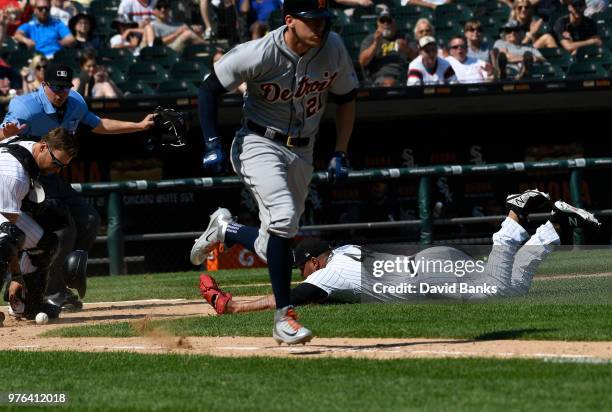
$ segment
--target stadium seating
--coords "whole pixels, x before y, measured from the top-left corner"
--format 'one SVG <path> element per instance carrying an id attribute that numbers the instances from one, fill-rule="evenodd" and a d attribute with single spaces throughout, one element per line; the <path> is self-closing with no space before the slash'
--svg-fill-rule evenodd
<path id="1" fill-rule="evenodd" d="M 576 62 L 585 62 L 596 63 L 601 64 L 604 68 L 609 69 L 612 64 L 612 55 L 609 50 L 605 47 L 594 45 L 581 47 L 577 50 L 574 58 Z"/>
<path id="2" fill-rule="evenodd" d="M 160 64 L 154 63 L 137 62 L 129 67 L 127 74 L 129 81 L 139 81 L 147 83 L 151 85 L 156 85 L 169 80 L 169 76 L 165 69 Z"/>
<path id="3" fill-rule="evenodd" d="M 146 47 L 141 50 L 139 58 L 140 62 L 149 62 L 158 64 L 168 69 L 180 61 L 176 52 L 168 47 L 162 46 L 154 46 L 150 47 Z"/>
<path id="4" fill-rule="evenodd" d="M 564 77 L 564 73 L 559 67 L 553 66 L 549 64 L 539 64 L 533 66 L 529 73 L 527 78 L 533 80 L 543 80 L 560 79 Z"/>
<path id="5" fill-rule="evenodd" d="M 159 94 L 167 95 L 170 94 L 197 94 L 197 88 L 191 82 L 184 80 L 172 80 L 161 83 L 158 87 L 156 92 Z"/>
<path id="6" fill-rule="evenodd" d="M 8 55 L 6 61 L 13 67 L 19 69 L 22 67 L 29 65 L 29 60 L 33 57 L 35 53 L 33 51 L 19 48 Z"/>
<path id="7" fill-rule="evenodd" d="M 445 25 L 447 21 L 451 21 L 456 24 L 463 26 L 465 22 L 473 18 L 474 14 L 469 8 L 462 4 L 458 3 L 449 3 L 437 7 L 434 14 L 436 26 L 441 25 Z"/>
<path id="8" fill-rule="evenodd" d="M 608 72 L 600 64 L 587 62 L 577 62 L 572 64 L 571 64 L 566 74 L 566 77 L 572 79 L 582 79 L 605 78 L 608 76 Z"/>
<path id="9" fill-rule="evenodd" d="M 547 61 L 549 63 L 554 66 L 561 68 L 565 71 L 573 62 L 572 56 L 563 48 L 543 48 L 539 50 L 540 52 Z"/>
<path id="10" fill-rule="evenodd" d="M 69 66 L 74 70 L 78 70 L 80 67 L 80 59 L 84 51 L 80 49 L 67 48 L 63 48 L 56 52 L 54 56 L 53 61 L 60 62 Z"/>
<path id="11" fill-rule="evenodd" d="M 192 45 L 185 47 L 182 53 L 181 57 L 181 61 L 192 60 L 200 61 L 201 62 L 205 61 L 208 63 L 212 57 L 215 51 L 215 47 L 211 45 L 202 44 L 200 45 Z"/>
<path id="12" fill-rule="evenodd" d="M 140 82 L 124 82 L 122 83 L 116 83 L 117 87 L 122 90 L 125 96 L 134 95 L 152 95 L 156 93 L 148 84 Z"/>
<path id="13" fill-rule="evenodd" d="M 183 61 L 173 66 L 170 72 L 170 76 L 172 79 L 183 80 L 193 82 L 201 82 L 206 74 L 210 72 L 210 69 L 205 65 L 199 62 L 195 61 Z"/>

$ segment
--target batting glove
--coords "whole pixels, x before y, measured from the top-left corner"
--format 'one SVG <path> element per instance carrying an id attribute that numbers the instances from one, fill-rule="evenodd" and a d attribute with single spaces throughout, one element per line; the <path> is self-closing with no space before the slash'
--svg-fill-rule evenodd
<path id="1" fill-rule="evenodd" d="M 218 174 L 224 171 L 225 157 L 224 153 L 222 149 L 220 139 L 216 138 L 215 140 L 209 141 L 206 145 L 206 149 L 202 161 L 203 168 L 210 171 L 215 174 Z"/>
<path id="2" fill-rule="evenodd" d="M 336 151 L 333 156 L 329 163 L 327 173 L 328 181 L 334 184 L 338 184 L 344 182 L 348 178 L 349 168 L 349 164 L 347 156 L 345 152 L 341 151 Z"/>

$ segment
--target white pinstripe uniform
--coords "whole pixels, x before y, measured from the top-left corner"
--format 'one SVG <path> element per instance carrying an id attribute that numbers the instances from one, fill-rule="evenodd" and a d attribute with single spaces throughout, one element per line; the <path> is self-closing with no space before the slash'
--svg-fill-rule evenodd
<path id="1" fill-rule="evenodd" d="M 401 273 L 401 280 L 408 283 L 427 283 L 431 285 L 441 285 L 458 282 L 473 283 L 480 283 L 484 282 L 497 287 L 498 291 L 493 295 L 485 293 L 468 295 L 464 294 L 438 294 L 437 297 L 456 299 L 479 299 L 495 296 L 519 296 L 525 294 L 529 289 L 534 275 L 539 265 L 560 241 L 559 237 L 550 221 L 540 226 L 530 239 L 526 229 L 508 217 L 502 224 L 502 228 L 493 235 L 493 248 L 488 258 L 484 273 L 473 279 L 469 275 L 459 278 L 452 273 L 418 272 L 414 279 Z M 359 246 L 347 245 L 333 250 L 325 267 L 312 273 L 305 281 L 327 292 L 329 301 L 354 302 L 366 295 L 374 300 L 383 301 L 392 299 L 423 298 L 425 295 L 389 295 L 385 296 L 373 293 L 371 285 L 362 285 L 362 250 Z M 443 259 L 473 261 L 472 257 L 455 248 L 443 246 L 428 248 L 414 255 L 414 261 Z M 397 255 L 374 253 L 373 259 L 394 261 Z M 387 273 L 379 279 L 369 275 L 363 277 L 374 282 L 383 281 Z"/>
<path id="2" fill-rule="evenodd" d="M 16 224 L 26 235 L 24 249 L 28 249 L 36 247 L 42 236 L 44 231 L 32 217 L 21 211 L 22 202 L 30 190 L 30 179 L 26 171 L 18 160 L 10 154 L 0 149 L 0 213 L 19 214 Z M 31 263 L 29 257 L 24 252 L 21 262 L 21 269 L 22 273 L 26 274 L 34 272 L 35 268 Z M 15 143 L 31 151 L 35 142 L 31 141 L 25 141 Z"/>

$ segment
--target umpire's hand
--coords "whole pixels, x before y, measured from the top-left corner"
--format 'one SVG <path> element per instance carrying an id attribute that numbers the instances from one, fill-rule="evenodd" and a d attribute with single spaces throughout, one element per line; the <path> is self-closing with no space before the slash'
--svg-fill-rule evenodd
<path id="1" fill-rule="evenodd" d="M 213 173 L 213 174 L 217 174 L 222 173 L 225 169 L 225 156 L 222 147 L 221 143 L 220 138 L 210 139 L 206 144 L 206 148 L 203 156 L 202 163 L 204 169 Z"/>
<path id="2" fill-rule="evenodd" d="M 155 114 L 151 113 L 146 116 L 142 121 L 138 123 L 139 126 L 142 131 L 150 129 L 154 124 L 154 122 Z"/>

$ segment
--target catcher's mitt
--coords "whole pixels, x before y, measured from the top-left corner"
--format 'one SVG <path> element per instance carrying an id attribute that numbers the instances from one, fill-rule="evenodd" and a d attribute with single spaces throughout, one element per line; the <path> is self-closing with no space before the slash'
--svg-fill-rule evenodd
<path id="1" fill-rule="evenodd" d="M 155 146 L 164 146 L 181 147 L 185 145 L 186 123 L 183 113 L 175 111 L 174 109 L 166 108 L 159 106 L 154 111 L 155 117 L 154 119 L 155 131 L 151 140 L 149 143 L 153 144 Z"/>

